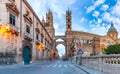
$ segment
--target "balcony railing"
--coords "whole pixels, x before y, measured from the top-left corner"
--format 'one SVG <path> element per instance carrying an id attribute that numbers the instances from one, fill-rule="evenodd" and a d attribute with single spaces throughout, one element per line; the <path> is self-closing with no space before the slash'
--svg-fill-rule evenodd
<path id="1" fill-rule="evenodd" d="M 24 35 L 25 37 L 26 38 L 30 40 L 34 39 L 33 38 L 33 36 L 29 33 L 26 32 Z"/>
<path id="2" fill-rule="evenodd" d="M 108 74 L 120 74 L 120 54 L 115 54 L 111 55 L 105 55 L 91 56 L 83 56 L 82 59 L 82 65 L 95 69 L 100 71 L 105 72 Z"/>
<path id="3" fill-rule="evenodd" d="M 40 40 L 38 39 L 36 39 L 36 43 L 39 44 L 40 44 Z"/>
<path id="4" fill-rule="evenodd" d="M 19 33 L 19 28 L 11 24 L 9 24 L 10 28 L 16 32 L 17 33 Z"/>

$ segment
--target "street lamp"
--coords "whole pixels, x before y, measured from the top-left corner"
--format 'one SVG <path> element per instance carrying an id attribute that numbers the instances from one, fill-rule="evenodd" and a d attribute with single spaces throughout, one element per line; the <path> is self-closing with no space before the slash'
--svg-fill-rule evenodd
<path id="1" fill-rule="evenodd" d="M 52 60 L 54 51 L 51 49 L 49 52 L 50 56 L 50 60 Z"/>
<path id="2" fill-rule="evenodd" d="M 105 45 L 101 45 L 100 47 L 101 53 L 102 55 L 104 48 L 105 50 Z"/>
<path id="3" fill-rule="evenodd" d="M 44 56 L 44 51 L 45 45 L 41 43 L 38 45 L 38 50 L 40 53 L 40 57 L 42 60 L 43 54 Z"/>
<path id="4" fill-rule="evenodd" d="M 4 24 L 0 24 L 0 37 L 2 41 L 2 43 L 0 44 L 4 44 L 4 40 L 8 38 L 9 36 L 10 34 L 11 36 L 11 32 L 12 28 L 11 30 L 10 26 Z M 2 45 L 1 49 L 2 48 L 3 50 L 4 46 Z"/>
<path id="5" fill-rule="evenodd" d="M 38 50 L 41 51 L 45 48 L 45 45 L 41 43 L 38 45 Z"/>

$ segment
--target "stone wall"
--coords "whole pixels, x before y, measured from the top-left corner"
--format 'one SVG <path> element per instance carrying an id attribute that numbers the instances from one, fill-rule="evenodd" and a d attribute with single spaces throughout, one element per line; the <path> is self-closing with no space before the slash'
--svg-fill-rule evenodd
<path id="1" fill-rule="evenodd" d="M 120 55 L 101 55 L 97 56 L 90 56 L 82 57 L 82 65 L 92 68 L 98 70 L 102 72 L 105 72 L 109 74 L 119 74 L 120 72 Z"/>

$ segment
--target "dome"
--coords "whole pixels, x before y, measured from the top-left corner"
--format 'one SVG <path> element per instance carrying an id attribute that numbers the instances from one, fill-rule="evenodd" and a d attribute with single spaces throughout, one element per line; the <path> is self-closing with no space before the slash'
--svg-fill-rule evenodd
<path id="1" fill-rule="evenodd" d="M 113 23 L 111 23 L 111 27 L 109 28 L 108 32 L 112 31 L 116 31 L 117 32 L 116 28 L 115 28 Z"/>

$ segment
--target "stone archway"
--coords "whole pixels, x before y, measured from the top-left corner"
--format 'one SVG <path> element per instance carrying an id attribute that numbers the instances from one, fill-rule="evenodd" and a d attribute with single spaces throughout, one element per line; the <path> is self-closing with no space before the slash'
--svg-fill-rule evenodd
<path id="1" fill-rule="evenodd" d="M 66 52 L 65 47 L 63 44 L 59 44 L 56 46 L 57 52 L 58 50 L 59 57 L 61 57 L 65 56 Z"/>
<path id="2" fill-rule="evenodd" d="M 65 36 L 55 36 L 54 39 L 54 44 L 53 49 L 57 49 L 55 48 L 60 44 L 64 45 L 65 49 L 66 52 L 66 40 Z M 62 41 L 57 41 L 59 42 L 55 41 L 59 39 L 62 39 Z"/>

